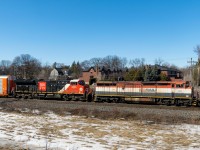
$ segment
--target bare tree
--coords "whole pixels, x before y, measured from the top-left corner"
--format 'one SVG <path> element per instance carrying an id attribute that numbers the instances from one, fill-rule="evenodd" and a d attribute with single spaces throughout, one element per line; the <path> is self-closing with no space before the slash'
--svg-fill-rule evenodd
<path id="1" fill-rule="evenodd" d="M 85 70 L 90 68 L 91 67 L 103 67 L 103 66 L 107 68 L 113 68 L 117 69 L 118 68 L 122 69 L 126 67 L 127 61 L 127 59 L 125 58 L 121 58 L 117 56 L 107 56 L 103 58 L 93 58 L 88 61 L 89 60 L 86 60 L 80 63 L 82 69 Z"/>
<path id="2" fill-rule="evenodd" d="M 90 62 L 91 66 L 101 66 L 102 64 L 102 58 L 93 58 L 89 60 L 91 61 Z"/>
<path id="3" fill-rule="evenodd" d="M 160 58 L 156 58 L 158 59 L 155 59 L 155 65 L 161 65 L 165 62 Z"/>
<path id="4" fill-rule="evenodd" d="M 106 56 L 106 57 L 102 59 L 102 65 L 107 68 L 111 68 L 112 64 L 112 56 Z"/>
<path id="5" fill-rule="evenodd" d="M 2 60 L 0 63 L 0 74 L 10 74 L 11 61 L 7 60 Z"/>
<path id="6" fill-rule="evenodd" d="M 127 63 L 127 61 L 128 63 L 127 58 L 121 58 L 120 61 L 121 63 L 121 67 L 122 69 L 126 68 Z"/>
<path id="7" fill-rule="evenodd" d="M 117 56 L 107 56 L 102 59 L 102 62 L 101 66 L 103 66 L 107 68 L 116 68 L 114 69 L 119 68 L 121 68 L 119 69 L 125 68 L 125 67 L 127 63 L 127 59 L 125 58 L 121 58 Z"/>
<path id="8" fill-rule="evenodd" d="M 87 60 L 86 60 L 82 62 L 81 61 L 80 65 L 83 71 L 84 70 L 88 70 L 91 66 L 92 68 L 91 62 Z"/>
<path id="9" fill-rule="evenodd" d="M 28 54 L 22 54 L 22 55 L 15 57 L 12 63 L 12 67 L 13 66 L 15 67 L 17 72 L 17 76 L 20 78 L 36 78 L 39 73 L 41 69 L 41 65 L 40 61 L 33 57 Z"/>
<path id="10" fill-rule="evenodd" d="M 198 55 L 198 62 L 200 62 L 200 45 L 198 45 L 194 48 L 194 52 Z"/>
<path id="11" fill-rule="evenodd" d="M 132 60 L 130 60 L 130 64 L 132 68 L 138 68 L 144 66 L 145 62 L 145 59 L 144 58 L 138 59 L 140 58 L 136 58 Z"/>
<path id="12" fill-rule="evenodd" d="M 38 79 L 41 79 L 48 80 L 51 72 L 52 71 L 52 67 L 46 63 L 43 67 L 42 65 L 42 68 L 38 76 Z"/>

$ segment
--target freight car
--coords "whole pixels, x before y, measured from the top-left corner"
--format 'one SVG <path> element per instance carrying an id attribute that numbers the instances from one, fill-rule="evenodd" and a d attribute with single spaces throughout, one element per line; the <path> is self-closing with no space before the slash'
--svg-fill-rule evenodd
<path id="1" fill-rule="evenodd" d="M 146 102 L 151 102 L 163 104 L 174 105 L 191 105 L 194 99 L 193 89 L 188 82 L 181 80 L 177 80 L 179 81 L 168 81 L 146 82 L 135 82 L 131 81 L 127 82 L 128 81 L 112 82 L 98 82 L 95 89 L 95 94 L 94 101 L 101 102 L 133 102 L 139 102 L 137 103 Z"/>
<path id="2" fill-rule="evenodd" d="M 14 76 L 6 75 L 1 75 L 0 78 L 0 97 L 7 97 L 12 96 L 13 93 L 15 89 L 15 84 L 14 82 L 15 78 Z"/>

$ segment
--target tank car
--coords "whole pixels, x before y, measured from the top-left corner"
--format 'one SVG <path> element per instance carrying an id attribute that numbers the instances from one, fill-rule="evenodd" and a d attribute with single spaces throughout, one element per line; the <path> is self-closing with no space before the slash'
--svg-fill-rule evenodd
<path id="1" fill-rule="evenodd" d="M 165 104 L 172 105 L 170 104 L 179 105 L 191 105 L 191 104 L 193 100 L 193 88 L 188 84 L 190 83 L 182 80 L 178 80 L 180 81 L 168 81 L 146 82 L 140 82 L 136 81 L 136 82 L 131 81 L 109 82 L 98 82 L 95 89 L 95 101 L 100 102 L 105 102 L 103 101 L 112 102 L 135 102 L 139 103 L 144 102 L 149 102 Z"/>

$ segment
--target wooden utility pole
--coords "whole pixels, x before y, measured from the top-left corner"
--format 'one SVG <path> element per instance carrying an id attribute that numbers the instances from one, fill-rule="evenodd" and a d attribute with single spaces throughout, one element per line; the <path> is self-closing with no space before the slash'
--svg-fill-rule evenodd
<path id="1" fill-rule="evenodd" d="M 193 62 L 192 57 L 190 61 L 187 61 L 187 63 L 190 63 L 190 77 L 192 85 L 194 84 L 192 73 L 194 63 L 196 63 L 196 61 L 194 61 Z M 198 73 L 199 73 L 199 72 L 198 71 Z M 198 75 L 199 77 L 199 74 Z"/>

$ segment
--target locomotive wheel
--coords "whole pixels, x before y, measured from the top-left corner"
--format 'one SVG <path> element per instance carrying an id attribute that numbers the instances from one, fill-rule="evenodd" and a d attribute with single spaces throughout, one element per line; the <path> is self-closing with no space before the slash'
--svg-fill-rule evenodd
<path id="1" fill-rule="evenodd" d="M 69 99 L 68 95 L 63 95 L 63 99 L 66 101 L 70 100 Z"/>
<path id="2" fill-rule="evenodd" d="M 171 101 L 168 101 L 167 104 L 167 106 L 171 106 Z"/>
<path id="3" fill-rule="evenodd" d="M 179 101 L 180 100 L 176 100 L 176 106 L 181 106 L 181 105 Z"/>

